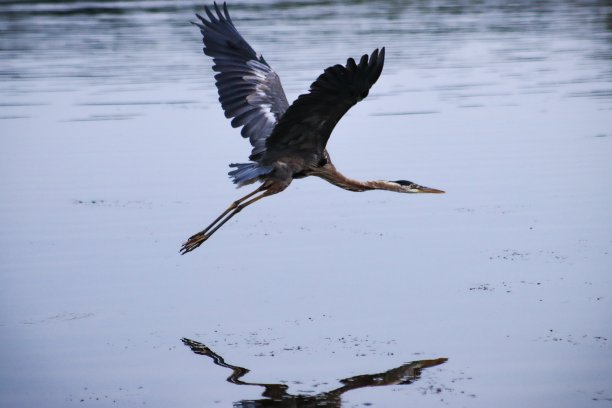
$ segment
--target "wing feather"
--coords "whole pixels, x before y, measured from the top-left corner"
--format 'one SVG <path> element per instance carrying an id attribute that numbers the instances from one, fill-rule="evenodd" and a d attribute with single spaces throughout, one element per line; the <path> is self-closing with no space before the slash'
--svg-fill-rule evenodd
<path id="1" fill-rule="evenodd" d="M 264 164 L 268 164 L 280 158 L 290 155 L 300 155 L 308 160 L 316 160 L 322 157 L 329 138 L 335 126 L 345 113 L 358 102 L 367 96 L 370 88 L 378 79 L 383 69 L 385 52 L 384 46 L 380 51 L 376 49 L 371 55 L 364 54 L 358 62 L 349 57 L 345 66 L 339 65 L 328 67 L 311 85 L 308 93 L 299 96 L 278 121 L 271 134 L 266 140 L 266 149 L 258 154 L 251 154 L 251 160 L 260 160 Z"/>
<path id="2" fill-rule="evenodd" d="M 253 147 L 252 154 L 260 154 L 265 148 L 265 141 L 280 118 L 289 106 L 278 75 L 268 64 L 262 56 L 258 56 L 253 49 L 238 32 L 231 19 L 225 2 L 221 10 L 215 2 L 214 9 L 204 6 L 206 17 L 196 14 L 200 22 L 194 24 L 198 26 L 203 36 L 204 53 L 214 59 L 213 71 L 217 72 L 215 78 L 221 104 L 227 118 L 233 118 L 231 122 L 233 127 L 242 127 L 241 132 L 242 136 L 249 139 Z"/>

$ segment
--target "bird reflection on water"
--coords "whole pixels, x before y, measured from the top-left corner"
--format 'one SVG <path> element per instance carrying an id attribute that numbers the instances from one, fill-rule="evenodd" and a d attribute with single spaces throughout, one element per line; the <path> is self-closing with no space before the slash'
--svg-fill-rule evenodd
<path id="1" fill-rule="evenodd" d="M 391 385 L 405 385 L 410 384 L 419 379 L 423 369 L 436 366 L 445 363 L 448 359 L 442 358 L 427 360 L 422 360 L 410 362 L 382 373 L 360 375 L 340 380 L 343 385 L 333 390 L 313 395 L 293 395 L 288 393 L 288 386 L 284 384 L 273 384 L 245 382 L 239 379 L 249 372 L 248 369 L 226 363 L 223 357 L 217 354 L 205 345 L 199 342 L 185 338 L 181 341 L 195 353 L 210 357 L 216 365 L 232 369 L 232 374 L 227 378 L 228 382 L 239 385 L 246 385 L 259 386 L 264 388 L 262 396 L 266 398 L 255 400 L 244 400 L 236 402 L 233 406 L 237 408 L 265 408 L 280 407 L 305 408 L 312 407 L 335 408 L 341 407 L 341 395 L 351 390 L 368 387 Z"/>

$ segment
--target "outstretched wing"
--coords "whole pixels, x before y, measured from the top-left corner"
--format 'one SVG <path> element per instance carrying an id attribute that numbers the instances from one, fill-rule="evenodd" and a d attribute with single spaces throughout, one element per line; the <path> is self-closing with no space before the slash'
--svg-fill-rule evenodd
<path id="1" fill-rule="evenodd" d="M 266 141 L 266 151 L 257 155 L 252 155 L 250 160 L 261 160 L 266 163 L 287 155 L 300 155 L 306 158 L 321 158 L 331 133 L 338 122 L 351 107 L 368 95 L 369 90 L 379 77 L 382 71 L 384 63 L 385 49 L 381 48 L 380 53 L 377 48 L 371 55 L 363 55 L 358 64 L 351 57 L 347 61 L 346 66 L 338 65 L 327 68 L 310 87 L 309 93 L 301 95 L 286 111 Z"/>
<path id="2" fill-rule="evenodd" d="M 249 139 L 253 147 L 252 155 L 257 155 L 265 150 L 265 142 L 280 118 L 288 108 L 288 103 L 278 76 L 261 55 L 257 56 L 253 49 L 237 31 L 230 17 L 225 2 L 222 12 L 214 2 L 214 12 L 205 6 L 207 18 L 197 15 L 201 23 L 195 23 L 203 34 L 204 53 L 214 59 L 213 71 L 218 72 L 215 76 L 220 101 L 227 118 L 234 118 L 231 122 L 233 127 L 243 126 L 241 132 L 242 136 Z"/>

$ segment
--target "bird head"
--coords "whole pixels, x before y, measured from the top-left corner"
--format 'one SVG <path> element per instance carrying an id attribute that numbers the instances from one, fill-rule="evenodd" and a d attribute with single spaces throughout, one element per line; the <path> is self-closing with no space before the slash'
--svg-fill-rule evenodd
<path id="1" fill-rule="evenodd" d="M 397 190 L 400 192 L 411 193 L 431 193 L 438 194 L 445 193 L 445 191 L 440 190 L 419 185 L 410 181 L 405 180 L 389 181 L 397 186 Z"/>

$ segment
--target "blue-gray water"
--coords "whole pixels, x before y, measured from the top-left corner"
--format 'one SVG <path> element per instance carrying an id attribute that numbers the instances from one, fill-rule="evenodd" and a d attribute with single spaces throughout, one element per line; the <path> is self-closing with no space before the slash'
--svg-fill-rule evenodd
<path id="1" fill-rule="evenodd" d="M 284 404 L 339 404 L 328 392 L 342 388 L 341 379 L 364 386 L 341 393 L 342 407 L 467 406 L 602 407 L 612 402 L 612 211 L 612 7 L 603 2 L 385 1 L 231 1 L 229 10 L 239 30 L 278 72 L 290 100 L 298 96 L 325 67 L 387 46 L 385 70 L 368 98 L 352 109 L 338 126 L 327 147 L 337 167 L 349 176 L 364 179 L 406 179 L 448 191 L 446 195 L 418 196 L 383 192 L 349 193 L 317 179 L 296 180 L 288 190 L 246 209 L 193 254 L 178 256 L 180 244 L 246 191 L 236 191 L 226 177 L 228 163 L 247 159 L 251 147 L 224 118 L 214 89 L 210 60 L 202 54 L 200 33 L 188 23 L 204 5 L 196 1 L 2 1 L 0 14 L 0 405 L 9 407 L 124 406 L 273 406 L 261 393 L 288 386 Z M 228 383 L 232 369 L 215 365 L 209 356 L 193 354 L 181 341 L 182 336 L 201 342 L 231 365 L 252 370 L 239 381 L 269 386 Z M 403 368 L 408 370 L 395 385 L 365 386 L 385 372 L 389 380 Z M 418 375 L 415 361 L 434 361 Z"/>

